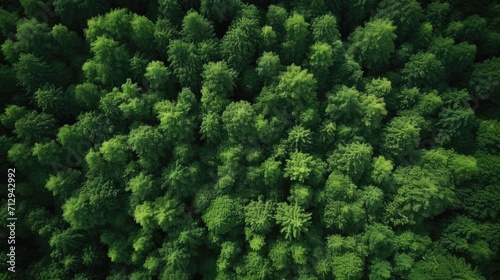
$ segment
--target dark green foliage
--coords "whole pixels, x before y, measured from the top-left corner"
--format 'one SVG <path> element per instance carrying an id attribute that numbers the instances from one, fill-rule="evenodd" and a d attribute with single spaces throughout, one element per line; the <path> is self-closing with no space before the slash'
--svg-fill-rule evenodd
<path id="1" fill-rule="evenodd" d="M 297 13 L 295 13 L 287 18 L 284 24 L 285 28 L 285 37 L 283 41 L 282 48 L 282 55 L 285 61 L 289 64 L 293 63 L 299 66 L 302 62 L 302 60 L 305 56 L 307 49 L 309 37 L 309 24 L 305 20 L 303 16 Z"/>
<path id="2" fill-rule="evenodd" d="M 424 88 L 434 85 L 442 79 L 443 77 L 444 68 L 442 63 L 434 54 L 430 53 L 418 53 L 409 57 L 409 62 L 406 63 L 404 68 L 401 72 L 405 81 L 407 86 L 411 87 L 415 86 L 419 87 Z"/>
<path id="3" fill-rule="evenodd" d="M 260 29 L 257 21 L 253 19 L 244 17 L 233 22 L 233 23 L 228 31 L 221 40 L 221 52 L 222 56 L 227 62 L 230 67 L 241 72 L 245 66 L 251 63 L 254 58 L 257 49 L 257 45 L 260 40 Z"/>
<path id="4" fill-rule="evenodd" d="M 10 206 L 15 195 L 16 244 L 16 272 L 0 271 L 0 279 L 105 279 L 109 280 L 270 279 L 324 280 L 331 279 L 497 279 L 500 274 L 500 127 L 498 94 L 500 75 L 500 5 L 494 1 L 422 0 L 318 0 L 266 1 L 216 0 L 100 1 L 94 0 L 6 1 L 0 3 L 0 155 L 4 173 L 15 168 L 15 177 L 9 176 L 8 196 L 0 200 Z M 0 259 L 6 270 L 10 256 L 2 253 Z M 4 219 L 12 215 L 6 207 L 0 216 Z"/>

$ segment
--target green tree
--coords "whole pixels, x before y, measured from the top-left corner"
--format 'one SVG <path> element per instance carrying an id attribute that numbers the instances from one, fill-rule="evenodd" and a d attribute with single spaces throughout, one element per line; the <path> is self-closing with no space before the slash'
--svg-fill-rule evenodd
<path id="1" fill-rule="evenodd" d="M 127 9 L 121 8 L 123 9 L 116 9 L 109 12 L 104 15 L 100 15 L 96 17 L 91 18 L 87 23 L 88 27 L 85 31 L 85 36 L 87 40 L 91 43 L 97 41 L 99 37 L 105 37 L 112 40 L 119 42 L 124 42 L 126 38 L 130 36 L 132 30 L 131 25 L 132 19 L 133 17 Z"/>
<path id="2" fill-rule="evenodd" d="M 465 254 L 478 263 L 487 262 L 493 257 L 494 252 L 489 247 L 488 243 L 480 238 L 480 228 L 474 220 L 463 216 L 458 216 L 443 230 L 442 235 L 438 243 L 451 253 Z"/>
<path id="3" fill-rule="evenodd" d="M 350 35 L 349 39 L 350 45 L 348 49 L 348 53 L 352 54 L 357 62 L 366 68 L 376 70 L 386 65 L 391 55 L 395 49 L 394 41 L 396 37 L 394 33 L 397 27 L 391 23 L 393 22 L 383 19 L 376 19 L 369 22 L 363 27 L 359 27 Z"/>
<path id="4" fill-rule="evenodd" d="M 356 142 L 346 145 L 340 145 L 328 159 L 329 169 L 332 170 L 338 170 L 351 177 L 355 182 L 358 181 L 368 168 L 372 160 L 373 148 L 368 144 Z"/>
<path id="5" fill-rule="evenodd" d="M 278 84 L 276 87 L 276 91 L 281 98 L 285 100 L 285 102 L 290 103 L 292 107 L 292 114 L 299 117 L 302 112 L 309 108 L 316 106 L 317 99 L 317 95 L 316 91 L 317 87 L 317 82 L 313 75 L 306 70 L 301 68 L 300 66 L 292 65 L 287 67 L 285 72 L 281 73 Z"/>
<path id="6" fill-rule="evenodd" d="M 223 96 L 228 96 L 232 95 L 235 84 L 235 79 L 238 74 L 223 61 L 218 62 L 211 62 L 203 66 L 203 84 L 204 90 Z"/>
<path id="7" fill-rule="evenodd" d="M 325 171 L 325 165 L 321 159 L 317 158 L 305 153 L 299 152 L 294 152 L 290 155 L 290 159 L 287 160 L 286 166 L 284 170 L 284 177 L 294 181 L 301 182 L 299 183 L 310 182 L 316 184 L 320 182 Z"/>
<path id="8" fill-rule="evenodd" d="M 382 137 L 384 143 L 383 148 L 386 152 L 388 157 L 397 157 L 407 155 L 419 145 L 420 139 L 420 134 L 423 119 L 419 116 L 401 116 L 393 118 L 389 124 L 385 128 Z"/>
<path id="9" fill-rule="evenodd" d="M 396 170 L 394 175 L 396 183 L 400 186 L 394 199 L 387 205 L 387 218 L 392 224 L 397 225 L 417 224 L 422 222 L 422 219 L 431 218 L 441 213 L 450 205 L 455 202 L 456 197 L 446 177 L 443 178 L 441 174 L 434 174 L 417 166 L 412 166 L 408 167 L 403 167 Z"/>
<path id="10" fill-rule="evenodd" d="M 253 200 L 247 205 L 245 207 L 245 222 L 252 232 L 258 234 L 264 234 L 270 231 L 274 224 L 274 215 L 275 207 L 273 202 L 267 201 L 263 202 L 260 198 L 258 201 Z"/>
<path id="11" fill-rule="evenodd" d="M 404 80 L 407 86 L 411 87 L 415 86 L 421 88 L 427 88 L 432 86 L 441 81 L 443 77 L 444 67 L 440 60 L 437 59 L 436 55 L 429 53 L 424 53 L 420 52 L 411 56 L 405 66 L 401 71 Z"/>
<path id="12" fill-rule="evenodd" d="M 305 20 L 303 16 L 297 13 L 292 14 L 285 22 L 285 36 L 284 40 L 282 44 L 282 54 L 284 61 L 288 64 L 293 63 L 297 65 L 301 65 L 302 61 L 305 57 L 308 48 L 309 32 L 309 24 Z"/>
<path id="13" fill-rule="evenodd" d="M 336 17 L 330 14 L 326 14 L 315 18 L 312 23 L 312 28 L 313 40 L 317 42 L 324 42 L 330 44 L 340 39 L 340 33 L 338 30 Z"/>
<path id="14" fill-rule="evenodd" d="M 45 113 L 38 113 L 35 111 L 31 111 L 26 114 L 15 121 L 14 128 L 13 132 L 22 140 L 28 142 L 33 142 L 42 140 L 52 136 L 55 134 L 56 126 L 56 122 L 53 116 Z"/>
<path id="15" fill-rule="evenodd" d="M 202 72 L 202 64 L 201 59 L 197 53 L 195 45 L 193 43 L 189 43 L 179 40 L 172 40 L 169 45 L 168 50 L 168 58 L 174 74 L 179 80 L 182 86 L 191 88 L 195 90 L 199 88 L 201 82 L 200 75 Z"/>
<path id="16" fill-rule="evenodd" d="M 276 53 L 270 52 L 264 52 L 261 57 L 257 58 L 257 64 L 256 71 L 258 75 L 264 77 L 265 81 L 269 83 L 274 80 L 276 80 L 283 67 L 281 63 L 280 58 Z"/>
<path id="17" fill-rule="evenodd" d="M 21 54 L 18 61 L 13 66 L 14 72 L 15 70 L 17 80 L 21 86 L 30 92 L 35 92 L 39 88 L 46 84 L 46 83 L 64 85 L 68 77 L 68 73 L 64 71 L 64 66 L 60 64 L 55 64 L 51 65 L 42 59 L 31 54 Z M 62 75 L 58 75 L 55 73 L 63 73 Z"/>
<path id="18" fill-rule="evenodd" d="M 221 41 L 221 53 L 224 60 L 227 61 L 228 65 L 239 72 L 242 72 L 245 67 L 252 62 L 256 54 L 258 43 L 260 40 L 260 28 L 256 20 L 248 18 L 241 18 L 234 21 L 227 33 L 224 36 Z"/>
<path id="19" fill-rule="evenodd" d="M 412 30 L 418 25 L 417 23 L 421 21 L 423 15 L 421 6 L 419 2 L 415 0 L 393 1 L 395 0 L 382 0 L 379 5 L 376 14 L 376 18 L 386 19 L 392 21 L 395 26 L 397 26 L 396 34 L 402 38 L 409 35 Z"/>
<path id="20" fill-rule="evenodd" d="M 228 105 L 222 115 L 222 121 L 223 125 L 227 132 L 230 139 L 233 139 L 239 142 L 243 142 L 254 141 L 255 129 L 255 118 L 256 120 L 255 112 L 251 104 L 245 101 L 238 102 L 234 102 Z"/>
<path id="21" fill-rule="evenodd" d="M 152 61 L 147 65 L 146 72 L 144 76 L 147 80 L 149 85 L 152 90 L 160 90 L 165 88 L 165 86 L 169 84 L 170 72 L 168 68 L 164 64 L 162 61 Z"/>
<path id="22" fill-rule="evenodd" d="M 476 138 L 476 142 L 478 146 L 478 148 L 482 150 L 487 151 L 498 154 L 498 148 L 500 145 L 499 141 L 500 137 L 500 123 L 495 120 L 485 120 L 480 123 Z"/>
<path id="23" fill-rule="evenodd" d="M 238 200 L 225 195 L 216 198 L 211 204 L 207 210 L 202 216 L 202 218 L 206 225 L 210 233 L 216 240 L 222 236 L 222 235 L 230 233 L 231 231 L 240 226 L 244 222 L 243 207 L 242 202 Z"/>
<path id="24" fill-rule="evenodd" d="M 192 42 L 197 43 L 213 38 L 215 34 L 214 29 L 211 23 L 206 19 L 195 11 L 189 11 L 184 18 L 182 22 L 182 29 L 181 33 L 183 37 Z"/>
<path id="25" fill-rule="evenodd" d="M 130 22 L 131 30 L 130 38 L 133 45 L 137 50 L 146 54 L 149 54 L 155 51 L 155 46 L 150 42 L 154 40 L 154 35 L 155 27 L 154 23 L 145 16 L 141 16 L 134 14 Z"/>
<path id="26" fill-rule="evenodd" d="M 471 75 L 469 82 L 469 88 L 471 92 L 476 94 L 480 97 L 485 99 L 487 98 L 494 97 L 500 86 L 498 79 L 500 75 L 500 68 L 499 66 L 500 58 L 495 57 L 486 60 L 480 63 L 474 64 L 474 69 Z M 495 99 L 491 98 L 493 100 Z"/>
<path id="27" fill-rule="evenodd" d="M 92 59 L 86 61 L 83 65 L 82 69 L 87 81 L 99 83 L 107 87 L 117 86 L 122 84 L 126 80 L 128 73 L 129 59 L 129 55 L 125 47 L 112 39 L 109 39 L 105 37 L 99 37 L 91 43 L 91 50 L 94 55 Z"/>
<path id="28" fill-rule="evenodd" d="M 269 5 L 268 10 L 266 14 L 266 22 L 276 33 L 278 41 L 282 41 L 285 34 L 285 27 L 284 25 L 289 15 L 286 9 L 283 7 L 276 5 L 273 4 Z"/>
<path id="29" fill-rule="evenodd" d="M 91 229 L 97 226 L 101 226 L 107 223 L 106 216 L 112 214 L 111 210 L 117 210 L 119 206 L 117 199 L 118 191 L 112 182 L 103 180 L 102 178 L 97 178 L 95 179 L 86 181 L 85 183 L 78 193 L 67 200 L 62 207 L 63 211 L 62 217 L 75 229 Z"/>
<path id="30" fill-rule="evenodd" d="M 362 279 L 364 262 L 363 259 L 358 256 L 354 253 L 348 253 L 332 257 L 332 267 L 333 273 L 336 279 L 351 280 Z"/>
<path id="31" fill-rule="evenodd" d="M 280 232 L 285 235 L 285 239 L 297 239 L 301 237 L 302 233 L 306 233 L 308 231 L 308 227 L 312 224 L 310 222 L 312 214 L 307 212 L 298 205 L 294 204 L 281 203 L 277 205 L 276 212 L 276 223 L 281 226 Z"/>

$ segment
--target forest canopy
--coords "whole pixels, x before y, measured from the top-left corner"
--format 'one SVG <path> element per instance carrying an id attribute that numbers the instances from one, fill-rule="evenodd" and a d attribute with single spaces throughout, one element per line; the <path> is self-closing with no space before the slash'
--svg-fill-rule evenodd
<path id="1" fill-rule="evenodd" d="M 15 197 L 15 272 L 10 271 L 8 251 L 2 250 L 0 278 L 45 280 L 250 279 L 344 280 L 423 279 L 496 279 L 500 273 L 500 10 L 499 1 L 433 0 L 246 0 L 159 0 L 155 1 L 89 0 L 4 0 L 0 5 L 0 162 L 2 173 L 15 168 L 15 187 L 2 192 L 1 220 L 8 221 L 8 198 Z M 2 228 L 2 248 L 8 241 Z"/>

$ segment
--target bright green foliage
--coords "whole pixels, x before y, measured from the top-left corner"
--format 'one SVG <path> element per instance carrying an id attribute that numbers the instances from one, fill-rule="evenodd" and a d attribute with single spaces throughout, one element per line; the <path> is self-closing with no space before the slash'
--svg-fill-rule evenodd
<path id="1" fill-rule="evenodd" d="M 202 218 L 206 225 L 210 233 L 216 236 L 229 233 L 236 227 L 240 225 L 243 221 L 244 216 L 243 213 L 243 206 L 241 202 L 228 196 L 222 196 L 217 198 L 213 201 L 208 209 Z"/>
<path id="2" fill-rule="evenodd" d="M 269 260 L 261 256 L 255 252 L 250 252 L 245 258 L 243 266 L 236 268 L 237 276 L 245 279 L 270 279 L 272 270 Z"/>
<path id="3" fill-rule="evenodd" d="M 301 0 L 283 1 L 199 0 L 117 1 L 81 0 L 20 0 L 0 3 L 0 159 L 8 181 L 5 205 L 1 218 L 17 216 L 15 254 L 18 267 L 0 272 L 0 279 L 105 279 L 109 280 L 270 279 L 324 280 L 329 279 L 497 279 L 500 274 L 500 132 L 498 98 L 500 74 L 500 6 L 497 1 L 417 0 Z M 2 254 L 0 260 L 10 269 L 9 255 Z"/>
<path id="4" fill-rule="evenodd" d="M 408 154 L 414 149 L 418 146 L 420 139 L 420 132 L 421 128 L 419 123 L 421 119 L 418 117 L 402 116 L 393 118 L 390 123 L 386 127 L 383 136 L 384 143 L 383 147 L 387 152 L 389 156 L 394 157 L 403 156 Z"/>
<path id="5" fill-rule="evenodd" d="M 260 49 L 267 51 L 277 51 L 277 38 L 278 36 L 271 26 L 265 25 L 267 26 L 262 27 L 261 32 L 261 40 Z"/>
<path id="6" fill-rule="evenodd" d="M 387 114 L 386 105 L 383 98 L 378 97 L 375 95 L 367 95 L 362 97 L 362 101 L 361 106 L 364 112 L 362 120 L 365 126 L 369 127 L 369 128 L 373 129 L 380 128 L 382 120 Z"/>
<path id="7" fill-rule="evenodd" d="M 328 71 L 330 67 L 334 64 L 334 59 L 333 55 L 334 55 L 331 45 L 324 43 L 320 43 L 318 42 L 311 46 L 311 49 L 309 53 L 309 62 L 311 70 L 317 79 L 319 83 L 321 88 L 327 87 L 330 84 L 327 82 L 328 76 Z"/>
<path id="8" fill-rule="evenodd" d="M 305 185 L 299 184 L 293 184 L 291 189 L 290 190 L 290 195 L 288 198 L 289 202 L 296 203 L 302 206 L 307 207 L 311 204 L 313 196 L 313 192 L 311 188 Z"/>
<path id="9" fill-rule="evenodd" d="M 42 143 L 36 143 L 34 147 L 33 148 L 33 155 L 37 157 L 38 161 L 43 165 L 49 166 L 59 162 L 62 155 L 61 151 L 61 147 L 53 140 L 49 142 L 41 144 Z"/>
<path id="10" fill-rule="evenodd" d="M 345 120 L 351 119 L 359 113 L 361 109 L 361 96 L 359 92 L 354 88 L 349 88 L 344 86 L 335 93 L 331 92 L 327 94 L 327 105 L 325 109 L 325 112 L 327 116 L 334 120 L 344 119 Z"/>
<path id="11" fill-rule="evenodd" d="M 179 94 L 176 102 L 174 103 L 168 100 L 154 104 L 154 108 L 157 113 L 157 117 L 160 121 L 159 128 L 161 132 L 165 131 L 169 131 L 169 136 L 165 139 L 170 142 L 188 142 L 192 141 L 192 137 L 195 129 L 195 121 L 193 117 L 189 116 L 189 113 L 195 110 L 196 100 L 191 90 L 184 88 Z"/>
<path id="12" fill-rule="evenodd" d="M 222 115 L 222 121 L 223 125 L 227 132 L 230 138 L 240 142 L 250 141 L 255 135 L 255 112 L 250 103 L 243 101 L 241 101 L 236 103 L 232 103 L 228 105 Z"/>
<path id="13" fill-rule="evenodd" d="M 236 255 L 240 253 L 241 250 L 239 246 L 233 242 L 228 241 L 221 244 L 221 250 L 216 266 L 217 266 L 217 270 L 220 272 L 230 269 L 234 264 L 234 263 L 233 259 L 237 256 Z"/>
<path id="14" fill-rule="evenodd" d="M 387 183 L 390 178 L 391 173 L 394 167 L 393 163 L 389 160 L 386 159 L 382 156 L 373 159 L 373 170 L 371 174 L 371 178 L 375 183 L 380 184 Z"/>
<path id="15" fill-rule="evenodd" d="M 348 145 L 339 145 L 339 146 L 332 155 L 328 158 L 328 162 L 330 170 L 337 170 L 351 177 L 356 182 L 363 174 L 370 164 L 372 158 L 373 148 L 369 145 L 356 142 Z"/>
<path id="16" fill-rule="evenodd" d="M 297 239 L 301 237 L 302 233 L 306 233 L 310 225 L 311 215 L 313 214 L 304 211 L 298 204 L 293 204 L 281 203 L 277 205 L 276 212 L 276 222 L 281 228 L 280 232 L 284 235 L 285 239 Z"/>
<path id="17" fill-rule="evenodd" d="M 306 129 L 301 126 L 294 126 L 289 132 L 287 141 L 289 145 L 290 145 L 292 150 L 296 151 L 303 150 L 312 144 L 312 132 L 308 129 Z"/>
<path id="18" fill-rule="evenodd" d="M 132 17 L 130 13 L 125 9 L 118 9 L 111 11 L 103 16 L 98 16 L 93 18 L 88 21 L 88 27 L 85 31 L 85 35 L 87 40 L 91 42 L 98 40 L 98 37 L 104 36 L 110 39 L 121 41 L 128 37 L 131 31 L 131 25 Z"/>
<path id="19" fill-rule="evenodd" d="M 203 85 L 205 90 L 224 96 L 231 95 L 233 91 L 234 85 L 234 80 L 237 74 L 233 69 L 229 68 L 225 62 L 219 61 L 221 62 L 211 62 L 203 66 L 203 79 L 204 81 Z"/>
<path id="20" fill-rule="evenodd" d="M 47 181 L 45 187 L 55 195 L 57 195 L 66 198 L 77 188 L 81 179 L 81 172 L 74 170 L 69 170 L 65 172 L 60 172 L 55 175 L 51 175 Z"/>
<path id="21" fill-rule="evenodd" d="M 104 142 L 100 148 L 100 152 L 105 160 L 117 164 L 123 164 L 127 162 L 129 155 L 127 144 L 127 137 L 122 135 L 118 135 L 109 140 Z"/>
<path id="22" fill-rule="evenodd" d="M 366 220 L 366 215 L 361 198 L 361 193 L 348 177 L 337 172 L 332 172 L 328 178 L 324 188 L 319 194 L 317 199 L 324 207 L 322 215 L 322 221 L 327 228 L 335 228 L 342 231 L 356 231 L 361 228 Z"/>
<path id="23" fill-rule="evenodd" d="M 114 187 L 110 181 L 104 181 L 96 179 L 91 181 L 87 181 L 78 193 L 66 201 L 62 207 L 63 213 L 63 217 L 74 229 L 89 229 L 106 224 L 106 214 L 111 214 L 110 210 L 117 210 L 118 202 L 116 199 L 118 195 L 118 190 Z"/>
<path id="24" fill-rule="evenodd" d="M 357 62 L 369 69 L 377 69 L 387 63 L 391 53 L 393 53 L 395 49 L 394 42 L 396 36 L 393 32 L 397 29 L 391 22 L 386 20 L 377 19 L 367 23 L 363 28 L 357 28 L 351 35 L 349 39 L 351 43 L 349 47 L 348 52 L 353 55 Z"/>
<path id="25" fill-rule="evenodd" d="M 337 256 L 332 257 L 332 268 L 335 279 L 348 280 L 353 280 L 362 279 L 363 271 L 362 269 L 364 265 L 364 261 L 354 253 L 348 253 Z"/>
<path id="26" fill-rule="evenodd" d="M 316 182 L 321 178 L 324 173 L 325 165 L 321 160 L 310 155 L 300 152 L 295 152 L 290 155 L 290 159 L 288 159 L 286 164 L 284 176 L 294 181 L 302 182 L 302 183 L 307 181 Z"/>
<path id="27" fill-rule="evenodd" d="M 3 114 L 1 115 L 0 120 L 3 126 L 7 128 L 13 129 L 16 121 L 28 113 L 28 112 L 26 108 L 15 105 L 9 105 L 5 110 Z"/>
<path id="28" fill-rule="evenodd" d="M 158 188 L 150 175 L 146 175 L 141 172 L 140 174 L 130 180 L 127 184 L 126 190 L 129 190 L 135 195 L 142 199 L 153 197 L 158 194 Z"/>
<path id="29" fill-rule="evenodd" d="M 152 61 L 147 65 L 146 72 L 144 76 L 147 80 L 151 89 L 156 90 L 160 90 L 162 89 L 168 84 L 170 75 L 169 69 L 165 66 L 163 62 L 159 61 Z"/>
<path id="30" fill-rule="evenodd" d="M 150 126 L 141 126 L 130 131 L 129 139 L 128 140 L 128 144 L 132 150 L 140 157 L 139 162 L 145 166 L 156 166 L 158 162 L 163 155 L 165 147 L 165 139 L 158 129 Z"/>
<path id="31" fill-rule="evenodd" d="M 279 82 L 276 88 L 276 91 L 280 97 L 291 103 L 294 109 L 293 112 L 296 116 L 302 111 L 308 107 L 313 106 L 316 99 L 316 92 L 317 82 L 312 74 L 298 66 L 292 65 L 287 67 L 286 71 L 281 74 L 279 78 Z"/>

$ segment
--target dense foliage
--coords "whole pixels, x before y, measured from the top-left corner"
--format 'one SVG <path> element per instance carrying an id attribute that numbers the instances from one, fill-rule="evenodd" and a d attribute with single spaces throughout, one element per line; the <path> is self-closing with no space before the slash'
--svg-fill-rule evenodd
<path id="1" fill-rule="evenodd" d="M 497 1 L 435 0 L 305 0 L 277 1 L 205 0 L 111 1 L 87 0 L 4 0 L 0 6 L 0 155 L 2 172 L 16 168 L 17 257 L 15 274 L 7 270 L 7 255 L 1 254 L 0 279 L 137 279 L 349 279 L 498 279 L 500 264 L 500 6 Z M 7 195 L 2 195 L 1 220 L 7 221 Z"/>

